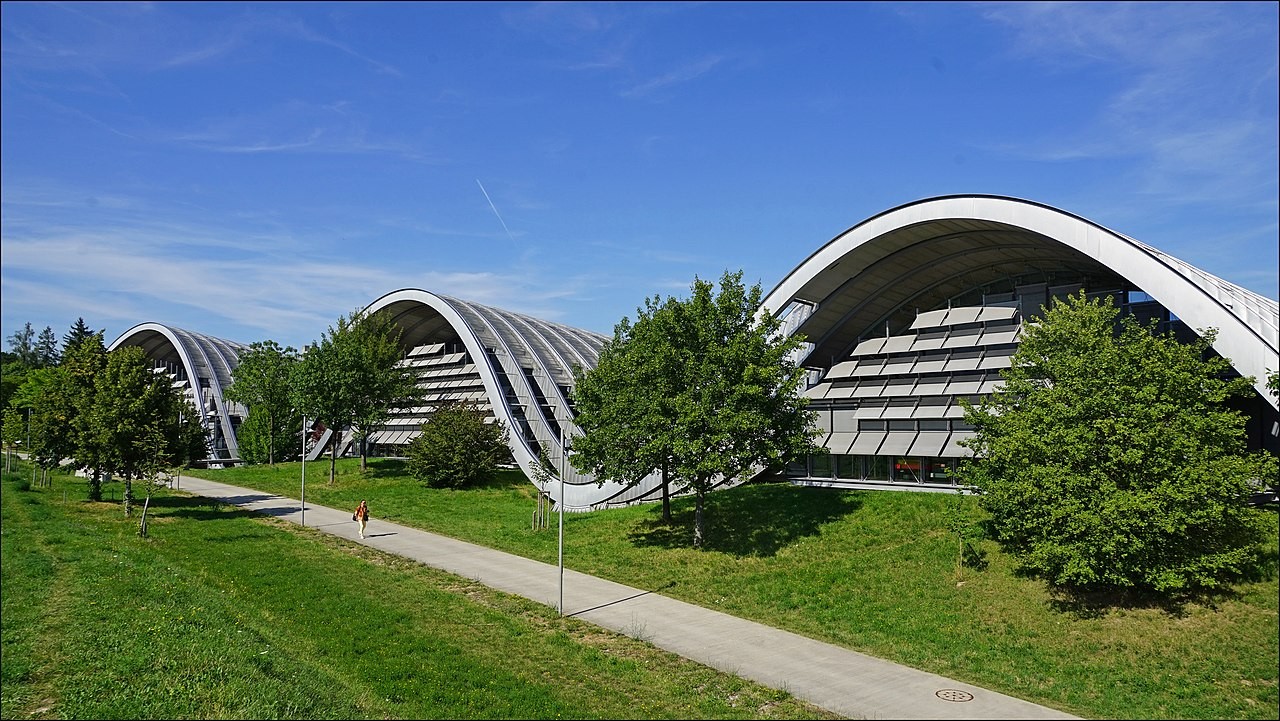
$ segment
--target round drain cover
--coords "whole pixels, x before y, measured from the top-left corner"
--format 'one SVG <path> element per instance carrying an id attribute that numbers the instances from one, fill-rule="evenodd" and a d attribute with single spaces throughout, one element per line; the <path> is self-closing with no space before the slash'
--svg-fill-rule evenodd
<path id="1" fill-rule="evenodd" d="M 958 702 L 965 702 L 973 700 L 974 696 L 970 693 L 962 690 L 954 689 L 943 689 L 936 692 L 936 696 L 945 701 Z"/>

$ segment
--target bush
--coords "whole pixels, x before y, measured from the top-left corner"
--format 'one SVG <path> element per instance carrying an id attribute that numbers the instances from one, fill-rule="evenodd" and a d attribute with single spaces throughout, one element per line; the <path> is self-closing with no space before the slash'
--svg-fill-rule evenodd
<path id="1" fill-rule="evenodd" d="M 508 433 L 500 421 L 486 422 L 486 415 L 473 401 L 443 403 L 422 427 L 419 436 L 410 443 L 406 451 L 408 472 L 415 478 L 432 488 L 460 488 L 482 484 L 493 479 L 500 463 L 509 456 Z"/>

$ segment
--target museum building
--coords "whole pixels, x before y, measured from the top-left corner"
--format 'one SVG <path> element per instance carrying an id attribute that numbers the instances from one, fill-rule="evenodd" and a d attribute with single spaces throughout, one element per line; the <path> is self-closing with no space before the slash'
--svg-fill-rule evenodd
<path id="1" fill-rule="evenodd" d="M 1139 241 L 1045 204 L 1001 196 L 967 195 L 925 199 L 885 211 L 850 228 L 814 251 L 768 294 L 761 310 L 782 317 L 784 332 L 806 339 L 795 361 L 808 370 L 804 392 L 817 414 L 824 451 L 786 470 L 793 482 L 821 486 L 955 492 L 952 469 L 969 451 L 959 443 L 974 433 L 964 421 L 961 399 L 977 402 L 999 386 L 1024 326 L 1052 299 L 1083 291 L 1090 297 L 1109 295 L 1121 309 L 1189 341 L 1198 329 L 1217 328 L 1213 351 L 1229 359 L 1236 374 L 1255 378 L 1255 394 L 1237 404 L 1248 418 L 1248 446 L 1280 452 L 1280 413 L 1264 384 L 1268 372 L 1280 368 L 1280 303 L 1207 273 Z M 656 474 L 629 488 L 577 473 L 562 458 L 567 440 L 577 433 L 572 404 L 573 367 L 593 368 L 605 335 L 418 289 L 401 289 L 377 299 L 365 310 L 389 312 L 400 329 L 406 364 L 414 368 L 427 395 L 421 406 L 400 410 L 370 439 L 379 454 L 398 455 L 440 401 L 472 399 L 509 430 L 512 458 L 530 477 L 541 453 L 565 473 L 565 509 L 582 510 L 652 500 L 661 490 Z M 188 392 L 211 432 L 210 463 L 236 463 L 235 431 L 247 410 L 221 398 L 240 352 L 248 346 L 154 323 L 144 323 L 126 332 L 110 346 L 136 345 Z M 330 430 L 309 453 L 314 457 L 328 444 Z M 348 434 L 337 437 L 342 449 L 350 448 Z M 727 479 L 726 487 L 748 479 Z"/>

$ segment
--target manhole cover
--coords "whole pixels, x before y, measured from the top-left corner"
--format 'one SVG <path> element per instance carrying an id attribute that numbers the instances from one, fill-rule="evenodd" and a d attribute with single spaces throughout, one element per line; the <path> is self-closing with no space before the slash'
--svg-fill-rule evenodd
<path id="1" fill-rule="evenodd" d="M 936 692 L 936 696 L 945 701 L 958 702 L 965 702 L 973 700 L 974 696 L 966 691 L 955 689 L 943 689 Z"/>

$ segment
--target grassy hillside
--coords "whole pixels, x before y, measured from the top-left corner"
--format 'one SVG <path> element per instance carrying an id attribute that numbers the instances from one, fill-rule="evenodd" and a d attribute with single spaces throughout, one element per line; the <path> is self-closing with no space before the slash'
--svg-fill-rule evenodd
<path id="1" fill-rule="evenodd" d="M 677 499 L 673 526 L 662 525 L 656 505 L 566 515 L 566 566 L 734 614 L 1085 716 L 1107 718 L 1278 718 L 1277 669 L 1279 652 L 1276 513 L 1268 510 L 1273 536 L 1266 576 L 1220 596 L 1172 605 L 1056 597 L 1041 582 L 1022 577 L 992 542 L 982 544 L 985 568 L 955 570 L 956 539 L 945 530 L 946 496 L 898 492 L 854 492 L 792 487 L 786 484 L 754 484 L 711 495 L 708 509 L 709 535 L 706 551 L 692 551 L 692 503 Z M 377 460 L 363 476 L 356 460 L 343 461 L 335 486 L 327 485 L 327 463 L 308 464 L 307 501 L 347 509 L 367 497 L 375 524 L 383 518 L 553 563 L 557 552 L 555 519 L 546 531 L 530 531 L 534 487 L 513 471 L 488 488 L 461 491 L 426 489 L 406 478 L 398 461 Z M 301 468 L 297 463 L 202 472 L 210 478 L 298 498 Z"/>
<path id="2" fill-rule="evenodd" d="M 3 479 L 0 537 L 3 612 L 0 616 L 0 718 L 241 718 L 823 718 L 828 714 L 788 696 L 666 653 L 640 641 L 557 616 L 553 610 L 363 546 L 203 499 L 170 492 L 152 500 L 149 538 L 139 538 L 137 516 L 126 520 L 118 503 L 87 503 L 83 480 L 55 475 L 52 488 L 30 488 L 27 468 Z M 107 494 L 119 498 L 118 483 Z"/>

